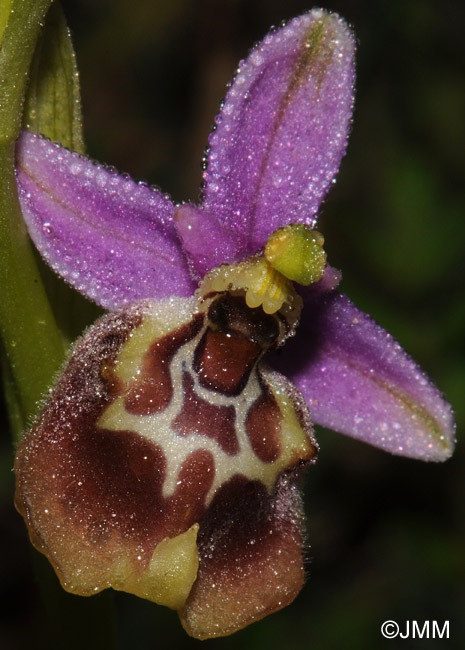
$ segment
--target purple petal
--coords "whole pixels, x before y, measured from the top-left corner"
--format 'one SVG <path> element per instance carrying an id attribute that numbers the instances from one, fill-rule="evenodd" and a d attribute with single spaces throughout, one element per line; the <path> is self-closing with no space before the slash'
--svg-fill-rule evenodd
<path id="1" fill-rule="evenodd" d="M 184 204 L 177 208 L 175 214 L 175 225 L 185 252 L 191 264 L 192 274 L 199 279 L 213 268 L 225 262 L 234 262 L 246 246 L 245 239 L 233 230 L 228 230 L 212 215 L 201 209 L 189 204 Z"/>
<path id="2" fill-rule="evenodd" d="M 217 129 L 211 134 L 207 169 L 205 173 L 205 208 L 213 213 L 229 227 L 238 230 L 247 236 L 250 254 L 262 246 L 271 232 L 281 226 L 296 222 L 314 225 L 318 208 L 336 173 L 345 150 L 353 100 L 353 73 L 354 41 L 351 32 L 339 17 L 317 9 L 292 21 L 285 27 L 269 34 L 239 66 L 238 73 L 217 119 Z"/>
<path id="3" fill-rule="evenodd" d="M 114 309 L 138 299 L 192 294 L 193 285 L 173 223 L 174 207 L 170 199 L 156 190 L 94 163 L 34 134 L 23 132 L 18 142 L 17 153 L 17 176 L 20 202 L 30 235 L 42 255 L 54 270 L 79 291 L 105 308 Z"/>
<path id="4" fill-rule="evenodd" d="M 362 440 L 393 453 L 425 460 L 443 461 L 451 455 L 454 444 L 454 423 L 451 409 L 425 375 L 394 339 L 368 316 L 359 310 L 342 294 L 333 292 L 306 305 L 297 336 L 285 346 L 275 365 L 290 378 L 303 394 L 310 408 L 313 420 L 318 424 Z"/>

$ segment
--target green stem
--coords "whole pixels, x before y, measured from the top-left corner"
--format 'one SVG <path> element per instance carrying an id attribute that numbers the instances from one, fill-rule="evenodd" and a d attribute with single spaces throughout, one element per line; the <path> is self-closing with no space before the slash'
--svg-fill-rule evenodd
<path id="1" fill-rule="evenodd" d="M 24 420 L 35 414 L 38 402 L 45 393 L 64 358 L 64 347 L 38 271 L 33 252 L 23 224 L 17 193 L 14 171 L 14 144 L 19 132 L 29 69 L 40 28 L 52 0 L 13 0 L 8 18 L 3 14 L 4 29 L 0 52 L 0 283 L 3 298 L 0 302 L 0 332 L 13 385 L 16 392 L 16 400 Z"/>
<path id="2" fill-rule="evenodd" d="M 9 145 L 2 145 L 0 149 L 0 254 L 2 262 L 0 266 L 0 285 L 2 289 L 2 299 L 0 305 L 0 327 L 8 364 L 16 388 L 20 407 L 25 418 L 35 414 L 37 402 L 45 393 L 64 358 L 64 347 L 42 284 L 30 243 L 26 235 L 16 191 L 14 171 L 14 148 Z"/>

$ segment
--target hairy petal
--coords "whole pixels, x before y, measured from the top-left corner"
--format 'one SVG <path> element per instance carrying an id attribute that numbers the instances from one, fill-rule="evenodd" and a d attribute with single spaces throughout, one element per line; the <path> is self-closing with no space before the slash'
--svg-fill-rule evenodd
<path id="1" fill-rule="evenodd" d="M 17 508 L 26 521 L 33 544 L 48 557 L 66 590 L 86 596 L 111 586 L 179 610 L 188 633 L 201 638 L 227 634 L 286 605 L 298 594 L 304 579 L 301 530 L 303 515 L 296 484 L 300 471 L 314 460 L 317 452 L 308 411 L 299 393 L 285 378 L 263 366 L 252 369 L 242 362 L 254 354 L 246 340 L 214 330 L 196 298 L 172 298 L 159 301 L 140 301 L 100 318 L 76 343 L 67 364 L 40 415 L 19 446 L 15 463 Z M 230 394 L 231 381 L 243 383 L 239 394 Z M 226 379 L 216 369 L 227 367 Z M 233 304 L 229 314 L 237 321 Z M 233 353 L 224 351 L 232 341 Z"/>
<path id="2" fill-rule="evenodd" d="M 224 221 L 225 225 L 247 234 L 249 255 L 264 244 L 269 234 L 281 226 L 296 222 L 314 225 L 318 208 L 336 173 L 345 150 L 352 106 L 354 74 L 353 65 L 354 45 L 353 36 L 343 21 L 336 15 L 317 9 L 292 21 L 285 27 L 269 34 L 239 66 L 237 75 L 216 122 L 218 128 L 211 134 L 207 169 L 205 173 L 205 208 Z"/>
<path id="3" fill-rule="evenodd" d="M 212 469 L 209 456 L 201 451 L 190 454 L 181 465 L 173 493 L 167 496 L 163 489 L 167 471 L 167 454 L 162 445 L 139 434 L 135 427 L 124 427 L 124 410 L 117 410 L 118 419 L 105 417 L 108 409 L 129 387 L 117 373 L 121 366 L 117 360 L 122 348 L 137 332 L 154 303 L 137 302 L 119 311 L 108 314 L 94 324 L 75 345 L 67 366 L 49 397 L 42 413 L 19 447 L 15 463 L 16 481 L 16 506 L 25 519 L 34 545 L 49 558 L 65 590 L 81 595 L 91 595 L 108 587 L 129 592 L 176 609 L 184 604 L 197 574 L 198 558 L 196 539 L 198 528 L 197 521 L 204 510 L 203 501 L 211 483 Z M 192 300 L 172 299 L 161 303 L 156 317 L 161 329 L 167 312 L 178 321 L 188 320 Z M 167 393 L 167 386 L 159 381 L 159 394 Z M 126 366 L 125 377 L 133 371 Z"/>
<path id="4" fill-rule="evenodd" d="M 447 459 L 452 453 L 454 445 L 454 423 L 451 408 L 421 370 L 393 338 L 367 315 L 359 310 L 342 294 L 333 292 L 308 303 L 304 309 L 298 335 L 287 344 L 282 356 L 275 358 L 278 369 L 286 373 L 303 394 L 309 406 L 314 422 L 326 427 L 362 440 L 393 453 L 424 460 L 441 461 Z"/>
<path id="5" fill-rule="evenodd" d="M 30 235 L 41 254 L 55 271 L 79 291 L 105 308 L 114 309 L 139 299 L 166 297 L 170 295 L 190 295 L 194 286 L 173 224 L 174 206 L 168 197 L 156 190 L 86 159 L 34 134 L 23 132 L 18 142 L 17 155 L 17 180 L 22 209 Z"/>
<path id="6" fill-rule="evenodd" d="M 203 521 L 199 535 L 199 567 L 198 576 L 184 608 L 180 612 L 181 621 L 189 635 L 202 639 L 227 635 L 287 605 L 296 597 L 303 585 L 305 578 L 302 553 L 302 531 L 304 527 L 304 515 L 300 496 L 295 486 L 295 479 L 282 478 L 270 499 L 260 482 L 250 482 L 240 475 L 236 476 L 219 491 Z"/>

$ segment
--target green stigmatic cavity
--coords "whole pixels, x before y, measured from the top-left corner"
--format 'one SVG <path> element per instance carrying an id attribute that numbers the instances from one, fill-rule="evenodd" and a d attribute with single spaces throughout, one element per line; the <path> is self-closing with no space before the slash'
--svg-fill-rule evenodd
<path id="1" fill-rule="evenodd" d="M 323 249 L 324 239 L 322 234 L 303 224 L 292 224 L 287 226 L 280 228 L 269 236 L 265 249 L 265 257 L 271 266 L 287 278 L 300 284 L 306 286 L 318 281 L 322 277 L 326 263 L 326 254 Z"/>

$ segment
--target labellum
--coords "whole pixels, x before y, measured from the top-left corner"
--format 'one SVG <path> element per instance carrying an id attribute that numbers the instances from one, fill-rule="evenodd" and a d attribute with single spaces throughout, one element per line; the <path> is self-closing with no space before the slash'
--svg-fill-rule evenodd
<path id="1" fill-rule="evenodd" d="M 265 354 L 281 345 L 297 325 L 302 303 L 288 279 L 271 265 L 262 253 L 236 265 L 224 265 L 209 272 L 193 298 L 174 298 L 161 301 L 141 301 L 101 319 L 80 339 L 40 418 L 19 449 L 15 468 L 18 477 L 16 505 L 27 521 L 35 546 L 50 558 L 66 590 L 86 596 L 110 586 L 179 610 L 186 629 L 199 638 L 225 632 L 223 618 L 210 614 L 212 602 L 220 598 L 228 614 L 227 633 L 292 601 L 303 584 L 301 513 L 295 486 L 300 470 L 316 458 L 317 450 L 307 407 L 291 383 L 261 362 Z M 312 267 L 316 277 L 321 277 L 326 259 L 323 254 Z M 289 228 L 292 247 L 303 228 Z"/>

